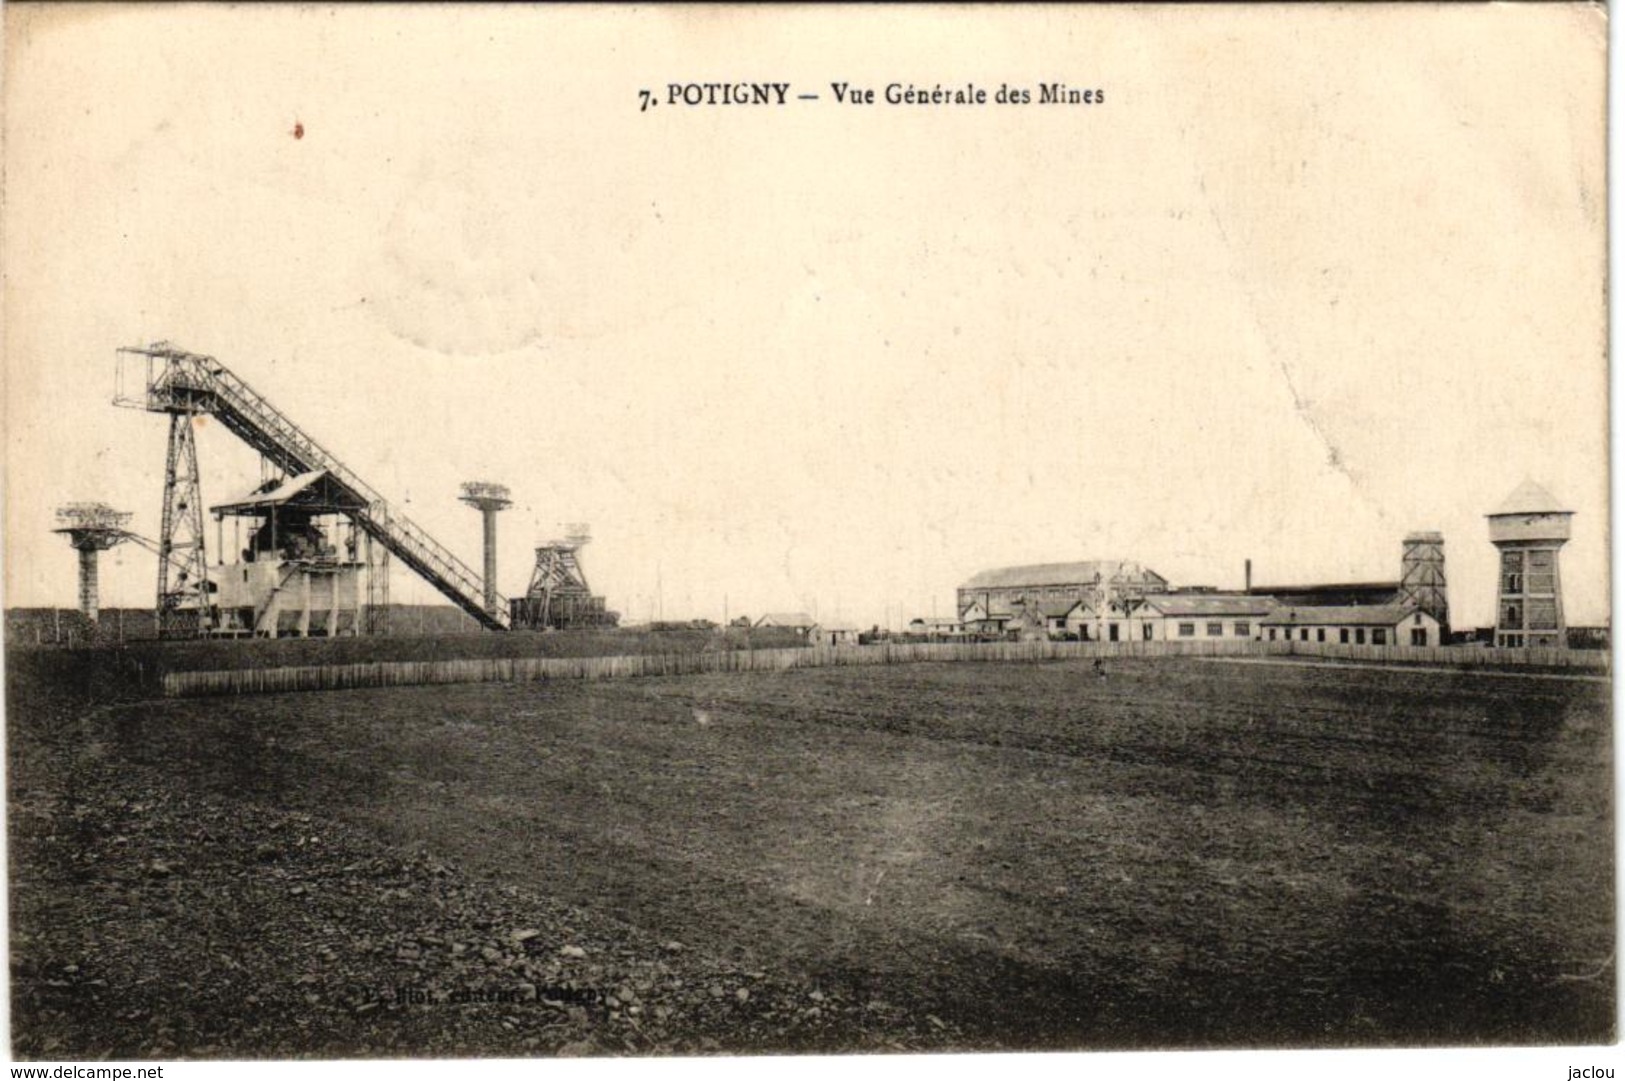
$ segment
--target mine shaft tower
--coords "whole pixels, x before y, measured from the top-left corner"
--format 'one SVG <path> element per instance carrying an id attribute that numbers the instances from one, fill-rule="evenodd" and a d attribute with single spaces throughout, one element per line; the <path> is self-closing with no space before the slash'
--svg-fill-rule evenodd
<path id="1" fill-rule="evenodd" d="M 1448 589 L 1445 571 L 1444 540 L 1442 533 L 1435 531 L 1415 531 L 1404 537 L 1400 584 L 1395 597 L 1395 604 L 1425 611 L 1440 623 L 1442 640 L 1449 641 L 1449 616 Z"/>
<path id="2" fill-rule="evenodd" d="M 378 570 L 392 555 L 491 631 L 508 629 L 507 602 L 450 551 L 398 511 L 347 466 L 217 360 L 164 343 L 120 349 L 115 404 L 163 414 L 170 418 L 159 550 L 156 616 L 160 637 L 189 637 L 227 632 L 220 602 L 220 582 L 211 581 L 206 557 L 203 512 L 194 430 L 199 418 L 208 415 L 254 450 L 289 483 L 318 473 L 323 509 L 343 514 L 381 552 L 368 577 L 369 608 L 382 596 L 387 602 L 387 570 L 379 580 Z M 268 514 L 272 502 L 282 514 L 282 503 L 257 497 L 218 509 L 250 516 Z M 319 551 L 295 553 L 313 568 L 299 582 L 301 590 L 327 557 Z M 282 538 L 274 544 L 254 554 L 289 553 Z M 296 502 L 292 508 L 314 514 L 316 504 Z M 377 628 L 380 615 L 369 611 L 365 624 Z M 280 577 L 266 589 L 287 590 Z M 268 593 L 246 607 L 275 599 Z M 345 599 L 340 596 L 328 599 L 335 608 Z M 303 480 L 302 493 L 317 480 Z"/>
<path id="3" fill-rule="evenodd" d="M 569 526 L 564 538 L 536 548 L 536 564 L 525 596 L 511 600 L 513 626 L 536 630 L 555 630 L 614 626 L 618 621 L 618 613 L 606 611 L 604 597 L 592 595 L 579 560 L 580 549 L 590 541 L 590 535 L 586 524 Z"/>

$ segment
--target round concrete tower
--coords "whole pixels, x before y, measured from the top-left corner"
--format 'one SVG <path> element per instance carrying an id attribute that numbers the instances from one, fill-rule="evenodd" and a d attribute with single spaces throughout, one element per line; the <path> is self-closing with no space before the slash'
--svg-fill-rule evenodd
<path id="1" fill-rule="evenodd" d="M 1573 512 L 1565 509 L 1549 492 L 1531 480 L 1524 481 L 1497 510 L 1487 515 L 1492 543 L 1500 550 L 1495 645 L 1506 647 L 1565 647 L 1567 642 L 1559 568 L 1559 551 L 1569 538 Z"/>

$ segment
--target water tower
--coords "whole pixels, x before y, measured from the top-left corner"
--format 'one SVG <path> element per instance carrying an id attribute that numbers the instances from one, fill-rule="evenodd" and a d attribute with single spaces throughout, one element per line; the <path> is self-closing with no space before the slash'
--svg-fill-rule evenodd
<path id="1" fill-rule="evenodd" d="M 59 508 L 55 514 L 61 526 L 53 532 L 68 535 L 71 546 L 79 552 L 79 611 L 94 628 L 99 616 L 98 560 L 100 551 L 111 548 L 131 537 L 126 528 L 131 516 L 130 512 L 120 512 L 103 503 L 72 503 Z"/>
<path id="2" fill-rule="evenodd" d="M 1524 481 L 1497 510 L 1487 515 L 1491 539 L 1500 552 L 1495 645 L 1507 647 L 1566 647 L 1566 627 L 1562 605 L 1559 551 L 1569 538 L 1573 512 L 1565 509 L 1549 492 L 1531 480 Z"/>
<path id="3" fill-rule="evenodd" d="M 483 573 L 484 599 L 486 611 L 494 616 L 501 614 L 496 585 L 497 553 L 496 513 L 511 507 L 510 491 L 505 485 L 488 482 L 464 482 L 462 487 L 461 501 L 481 511 L 483 520 L 483 548 L 484 558 Z"/>

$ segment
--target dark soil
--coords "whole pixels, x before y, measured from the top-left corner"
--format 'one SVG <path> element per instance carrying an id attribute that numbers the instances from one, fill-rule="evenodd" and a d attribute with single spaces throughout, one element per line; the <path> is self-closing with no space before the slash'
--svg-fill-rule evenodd
<path id="1" fill-rule="evenodd" d="M 473 1055 L 1609 1042 L 1614 1024 L 1612 777 L 1608 690 L 1604 682 L 1157 660 L 1111 663 L 1103 680 L 1084 662 L 895 666 L 570 684 L 454 686 L 182 701 L 122 701 L 116 676 L 64 689 L 55 673 L 14 665 L 9 678 L 13 1031 L 18 1058 Z"/>

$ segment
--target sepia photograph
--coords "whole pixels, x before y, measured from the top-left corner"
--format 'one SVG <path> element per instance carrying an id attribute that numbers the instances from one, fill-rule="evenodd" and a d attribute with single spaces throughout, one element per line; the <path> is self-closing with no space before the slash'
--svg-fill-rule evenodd
<path id="1" fill-rule="evenodd" d="M 902 1056 L 1063 1052 L 1083 1070 L 1118 1052 L 1550 1049 L 1536 1077 L 1613 1077 L 1619 1017 L 1611 616 L 1606 8 L 1588 3 L 886 6 L 12 3 L 3 16 L 4 693 L 8 1057 L 21 1063 L 170 1063 Z"/>

